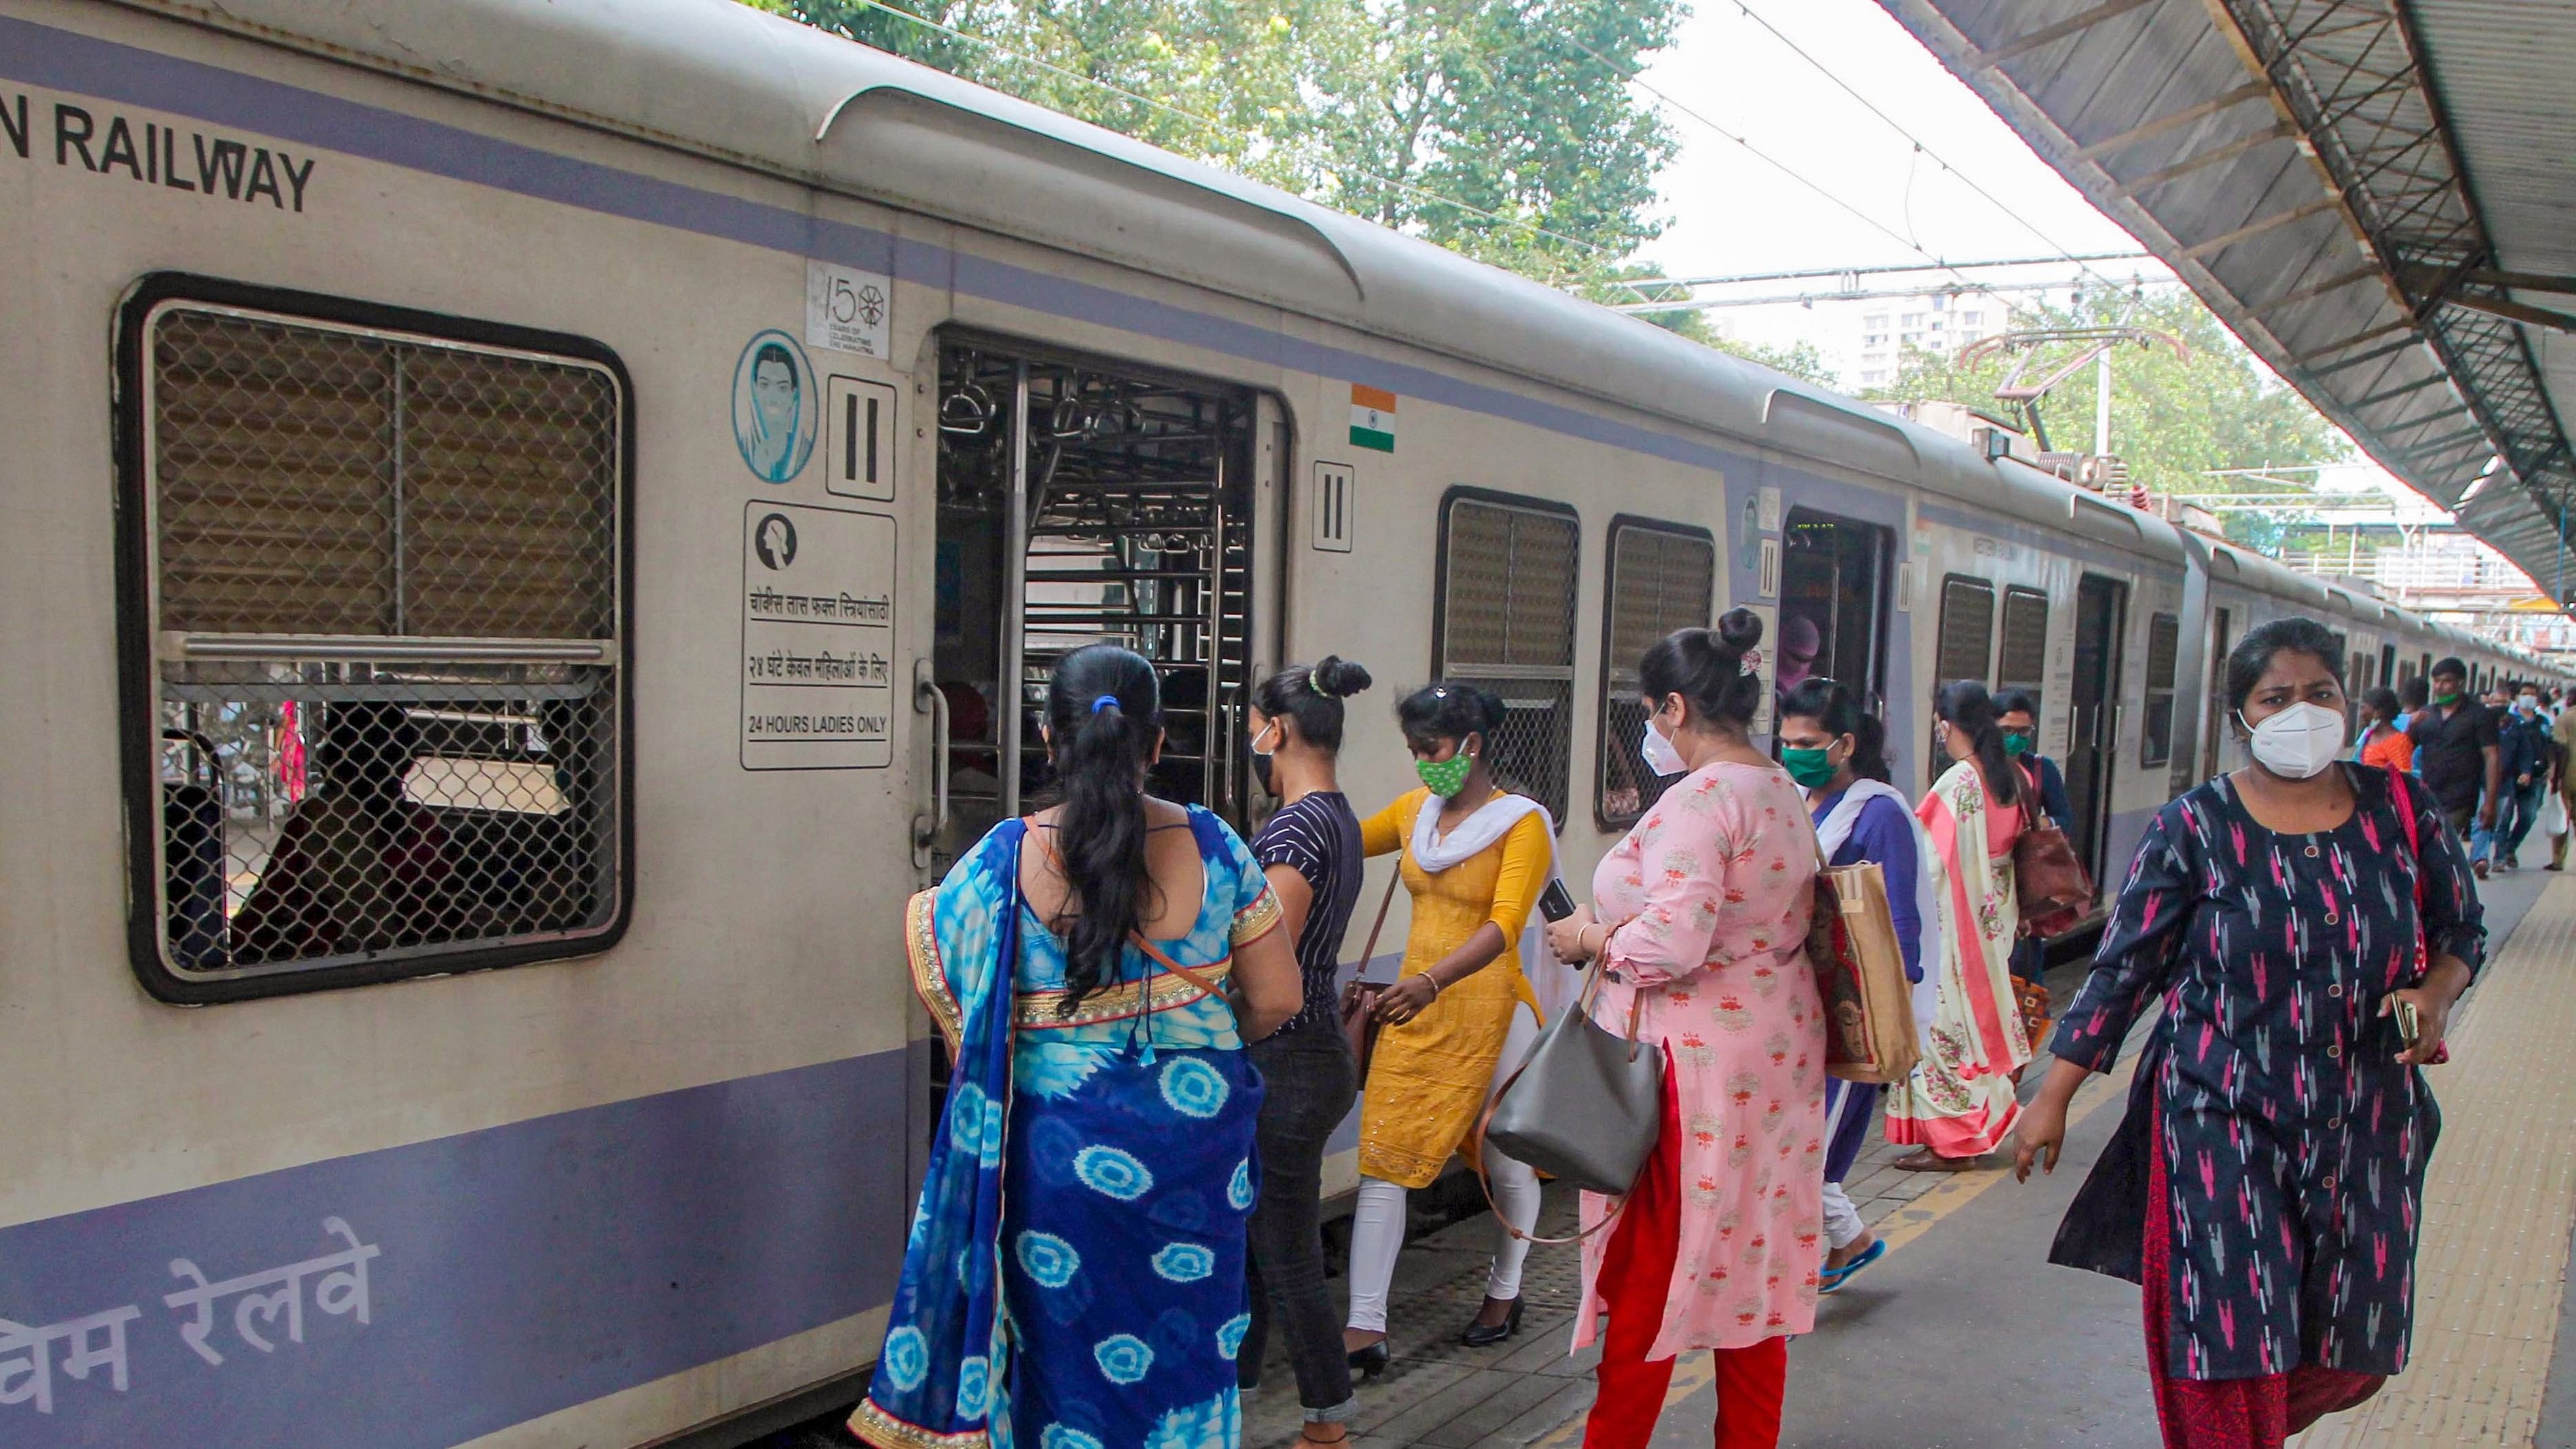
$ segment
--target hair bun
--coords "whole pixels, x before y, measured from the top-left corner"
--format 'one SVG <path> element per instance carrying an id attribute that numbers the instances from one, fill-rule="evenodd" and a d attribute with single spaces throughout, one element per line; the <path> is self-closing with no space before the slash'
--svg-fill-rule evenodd
<path id="1" fill-rule="evenodd" d="M 1312 667 L 1309 676 L 1310 685 L 1315 692 L 1328 698 L 1341 699 L 1367 690 L 1374 681 L 1365 666 L 1329 654 Z"/>
<path id="2" fill-rule="evenodd" d="M 1714 632 L 1728 652 L 1740 655 L 1758 646 L 1764 637 L 1764 624 L 1760 617 L 1748 609 L 1739 607 L 1730 610 L 1719 619 Z"/>

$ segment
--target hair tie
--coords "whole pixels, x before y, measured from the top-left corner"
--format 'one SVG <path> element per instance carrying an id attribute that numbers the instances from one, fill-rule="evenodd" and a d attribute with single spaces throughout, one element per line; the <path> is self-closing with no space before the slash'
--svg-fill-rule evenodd
<path id="1" fill-rule="evenodd" d="M 1091 707 L 1091 713 L 1096 715 L 1120 704 L 1117 696 L 1113 694 L 1102 694 L 1093 701 Z"/>

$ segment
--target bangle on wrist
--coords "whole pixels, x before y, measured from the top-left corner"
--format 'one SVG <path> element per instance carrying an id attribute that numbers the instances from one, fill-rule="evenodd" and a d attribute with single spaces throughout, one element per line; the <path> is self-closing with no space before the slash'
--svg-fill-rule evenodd
<path id="1" fill-rule="evenodd" d="M 1422 975 L 1431 985 L 1433 989 L 1433 1000 L 1436 1001 L 1438 995 L 1443 988 L 1444 983 L 1430 970 L 1426 968 Z"/>

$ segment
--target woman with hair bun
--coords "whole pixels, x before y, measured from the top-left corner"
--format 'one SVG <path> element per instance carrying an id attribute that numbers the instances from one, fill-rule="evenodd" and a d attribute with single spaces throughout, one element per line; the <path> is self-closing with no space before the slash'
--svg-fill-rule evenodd
<path id="1" fill-rule="evenodd" d="M 2020 919 L 2011 860 L 2028 792 L 2024 776 L 2011 762 L 1993 701 L 1981 682 L 1962 680 L 1944 687 L 1935 699 L 1936 739 L 1951 763 L 1915 812 L 1928 832 L 1936 875 L 1942 949 L 1929 1049 L 1908 1080 L 1889 1088 L 1886 1134 L 1890 1142 L 1918 1148 L 1894 1164 L 1911 1171 L 1964 1171 L 2003 1143 L 2020 1115 L 2014 1076 L 2034 1055 L 2009 971 Z"/>
<path id="2" fill-rule="evenodd" d="M 1164 744 L 1157 675 L 1142 656 L 1100 643 L 1067 654 L 1050 683 L 1043 731 L 1062 792 L 1061 804 L 996 826 L 907 912 L 907 943 L 916 989 L 949 1043 L 955 1062 L 874 1380 L 850 1427 L 880 1449 L 991 1441 L 1029 1445 L 1143 1445 L 1186 1425 L 1191 1443 L 1232 1445 L 1239 1421 L 1236 1356 L 1247 1329 L 1245 1239 L 1258 1184 L 1254 1129 L 1264 1087 L 1242 1050 L 1298 1010 L 1298 975 L 1277 897 L 1246 845 L 1212 812 L 1149 797 L 1144 783 Z M 1227 975 L 1239 977 L 1242 1005 L 1228 1004 Z"/>
<path id="3" fill-rule="evenodd" d="M 1912 991 L 1917 1028 L 1929 1028 L 1937 1005 L 1937 983 L 1925 967 L 1940 960 L 1937 899 L 1927 862 L 1931 846 L 1904 795 L 1893 787 L 1885 752 L 1885 727 L 1834 680 L 1811 677 L 1782 700 L 1778 733 L 1783 767 L 1806 792 L 1821 851 L 1830 866 L 1876 863 L 1883 872 L 1892 921 Z M 1864 1222 L 1842 1184 L 1866 1143 L 1882 1092 L 1875 1085 L 1832 1079 L 1826 1085 L 1824 1224 L 1828 1247 L 1818 1291 L 1833 1293 L 1885 1254 L 1885 1245 Z"/>
<path id="4" fill-rule="evenodd" d="M 1358 664 L 1329 655 L 1313 665 L 1290 665 L 1256 684 L 1248 713 L 1249 747 L 1278 806 L 1250 846 L 1280 901 L 1287 936 L 1294 941 L 1303 980 L 1302 1006 L 1282 1029 L 1247 1048 L 1266 1086 L 1256 1134 L 1262 1183 L 1250 1226 L 1253 1322 L 1236 1358 L 1239 1385 L 1257 1386 L 1273 1313 L 1287 1341 L 1305 1419 L 1302 1437 L 1307 1444 L 1343 1444 L 1356 1402 L 1336 1311 L 1327 1288 L 1319 1217 L 1322 1163 L 1331 1133 L 1348 1115 L 1357 1089 L 1356 1068 L 1335 1006 L 1339 954 L 1364 873 L 1360 824 L 1337 780 L 1337 758 L 1345 721 L 1345 698 L 1370 687 L 1371 675 Z"/>
<path id="5" fill-rule="evenodd" d="M 1817 862 L 1816 837 L 1798 787 L 1748 737 L 1763 685 L 1746 658 L 1764 632 L 1759 618 L 1738 608 L 1713 630 L 1682 629 L 1648 648 L 1639 666 L 1648 764 L 1678 779 L 1597 867 L 1593 905 L 1548 926 L 1549 944 L 1563 961 L 1594 961 L 1605 974 L 1592 1016 L 1604 1029 L 1661 1043 L 1667 1067 L 1661 1128 L 1654 1151 L 1624 1200 L 1582 1194 L 1587 1230 L 1619 1212 L 1617 1226 L 1585 1238 L 1574 1347 L 1589 1345 L 1606 1313 L 1596 1399 L 1585 1428 L 1585 1449 L 1644 1449 L 1653 1436 L 1680 1351 L 1710 1349 L 1717 1387 L 1716 1449 L 1769 1449 L 1779 1441 L 1789 1337 L 1812 1329 L 1820 1275 L 1824 1138 L 1824 1019 L 1805 949 Z"/>
<path id="6" fill-rule="evenodd" d="M 1353 1219 L 1346 1346 L 1351 1365 L 1373 1376 L 1388 1364 L 1387 1295 L 1404 1236 L 1408 1191 L 1430 1185 L 1467 1140 L 1495 1083 L 1535 1036 L 1538 999 L 1526 978 L 1519 942 L 1552 872 L 1554 824 L 1537 800 L 1504 790 L 1494 777 L 1492 742 L 1507 713 L 1500 698 L 1474 685 L 1450 682 L 1427 686 L 1401 701 L 1397 714 L 1423 786 L 1398 797 L 1361 826 L 1366 855 L 1401 853 L 1397 870 L 1412 899 L 1412 918 L 1398 980 L 1378 998 L 1380 1032 L 1362 1102 L 1359 1193 Z M 1541 1200 L 1535 1171 L 1487 1147 L 1482 1160 L 1502 1220 L 1482 1307 L 1459 1337 L 1470 1348 L 1499 1343 L 1516 1333 L 1521 1318 L 1520 1277 Z"/>

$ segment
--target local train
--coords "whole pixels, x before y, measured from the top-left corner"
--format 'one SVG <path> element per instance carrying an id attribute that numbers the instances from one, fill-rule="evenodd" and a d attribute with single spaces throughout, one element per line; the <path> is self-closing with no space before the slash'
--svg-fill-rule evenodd
<path id="1" fill-rule="evenodd" d="M 1883 699 L 1905 785 L 1921 786 L 1935 683 L 1970 676 L 2037 690 L 2095 864 L 2114 870 L 2152 810 L 2220 761 L 2211 673 L 2232 637 L 2283 613 L 2332 619 L 2367 685 L 2459 653 L 2484 676 L 2548 677 L 2539 664 L 2071 486 L 2026 465 L 1367 224 L 725 0 L 0 0 L 0 493 L 15 524 L 0 533 L 0 862 L 0 1439 L 17 1446 L 730 1444 L 857 1396 L 881 1330 L 939 1087 L 898 941 L 903 898 L 1046 783 L 1026 705 L 1055 653 L 1093 637 L 1127 640 L 1164 671 L 1171 738 L 1156 784 L 1244 820 L 1260 806 L 1241 731 L 1248 684 L 1275 663 L 1335 652 L 1367 662 L 1386 691 L 1359 699 L 1345 779 L 1365 804 L 1408 783 L 1390 696 L 1430 678 L 1481 680 L 1508 700 L 1504 772 L 1550 807 L 1576 880 L 1649 801 L 1630 670 L 1647 640 L 1742 603 L 1824 672 Z"/>

